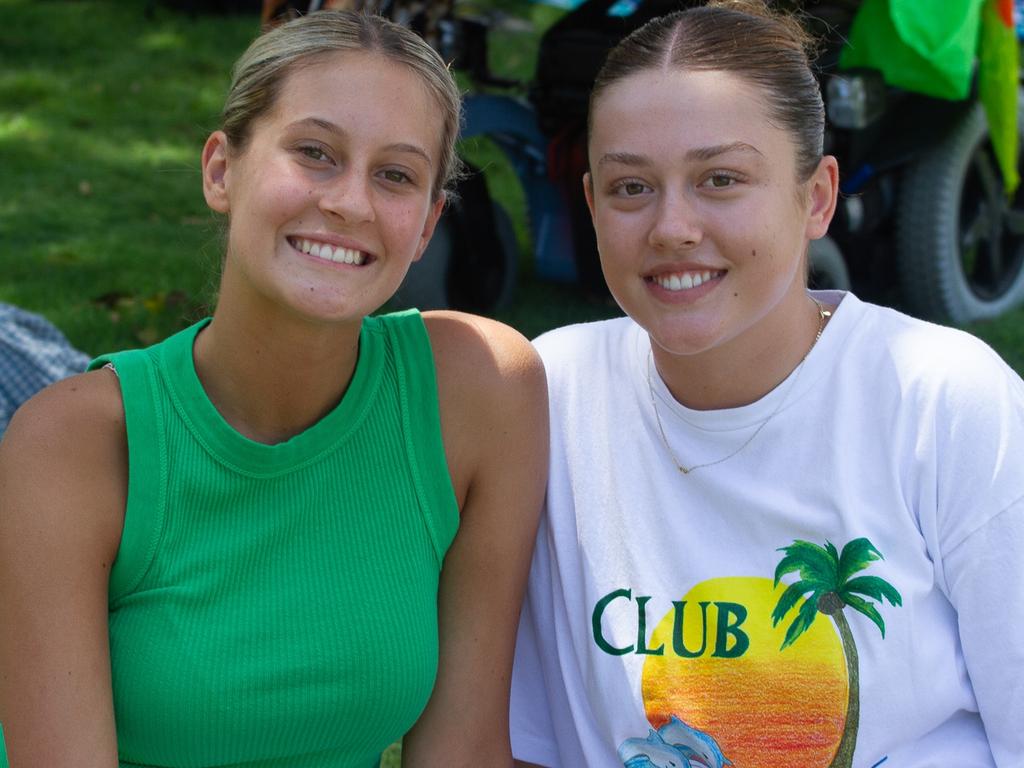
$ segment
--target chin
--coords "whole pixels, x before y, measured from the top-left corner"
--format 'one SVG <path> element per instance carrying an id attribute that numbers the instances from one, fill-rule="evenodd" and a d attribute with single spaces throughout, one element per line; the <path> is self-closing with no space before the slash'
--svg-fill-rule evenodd
<path id="1" fill-rule="evenodd" d="M 693 336 L 683 337 L 676 335 L 653 334 L 649 332 L 648 334 L 651 340 L 652 348 L 659 349 L 663 352 L 676 357 L 686 357 L 699 355 L 717 346 L 716 340 L 694 338 Z"/>
<path id="2" fill-rule="evenodd" d="M 390 297 L 382 292 L 367 290 L 331 290 L 332 286 L 308 283 L 296 286 L 284 299 L 293 312 L 310 322 L 319 323 L 333 323 L 360 320 L 378 310 Z"/>
<path id="3" fill-rule="evenodd" d="M 310 301 L 307 296 L 305 301 L 301 300 L 288 302 L 292 315 L 306 323 L 317 325 L 332 325 L 359 321 L 374 310 L 363 307 L 362 303 L 357 304 L 347 301 Z"/>
<path id="4" fill-rule="evenodd" d="M 724 342 L 721 322 L 694 317 L 685 319 L 673 318 L 653 318 L 639 314 L 626 313 L 646 331 L 651 340 L 652 345 L 672 355 L 683 356 L 696 355 L 718 346 Z"/>

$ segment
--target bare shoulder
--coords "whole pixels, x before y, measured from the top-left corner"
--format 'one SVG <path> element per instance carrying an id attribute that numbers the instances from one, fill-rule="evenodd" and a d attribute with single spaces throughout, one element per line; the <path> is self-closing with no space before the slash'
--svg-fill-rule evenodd
<path id="1" fill-rule="evenodd" d="M 492 391 L 497 388 L 544 390 L 544 371 L 540 358 L 528 340 L 513 328 L 495 320 L 465 313 L 450 311 L 424 312 L 424 320 L 431 340 L 440 383 L 449 381 Z"/>
<path id="2" fill-rule="evenodd" d="M 71 460 L 72 465 L 87 463 L 105 448 L 124 447 L 125 435 L 124 415 L 119 384 L 114 373 L 108 370 L 99 370 L 69 377 L 44 389 L 21 406 L 15 414 L 1 444 L 4 459 L 17 461 L 17 457 L 41 452 Z M 83 440 L 87 440 L 91 450 L 83 451 Z"/>
<path id="3" fill-rule="evenodd" d="M 472 486 L 491 482 L 487 478 L 505 471 L 502 482 L 527 482 L 508 471 L 508 463 L 542 478 L 548 435 L 547 385 L 542 363 L 532 345 L 517 331 L 497 321 L 457 312 L 426 312 L 424 318 L 431 341 L 436 366 L 440 414 L 446 455 L 457 497 L 462 508 Z"/>
<path id="4" fill-rule="evenodd" d="M 120 390 L 116 377 L 111 371 L 96 371 L 70 377 L 46 388 L 20 407 L 0 442 L 0 498 L 4 512 L 0 517 L 0 531 L 5 523 L 17 525 L 17 518 L 48 519 L 51 524 L 73 523 L 81 534 L 102 537 L 95 543 L 116 545 L 120 535 L 127 482 L 127 453 L 124 416 Z"/>

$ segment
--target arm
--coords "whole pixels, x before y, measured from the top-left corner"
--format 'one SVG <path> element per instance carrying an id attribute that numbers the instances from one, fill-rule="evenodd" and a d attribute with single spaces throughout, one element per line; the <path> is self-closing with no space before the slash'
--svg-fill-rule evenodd
<path id="1" fill-rule="evenodd" d="M 96 372 L 67 379 L 43 391 L 19 410 L 0 444 L 0 711 L 11 768 L 34 766 L 97 768 L 116 768 L 118 760 L 111 691 L 107 620 L 107 580 L 120 537 L 127 477 L 127 462 L 119 387 L 112 373 Z"/>
<path id="2" fill-rule="evenodd" d="M 542 365 L 530 345 L 517 332 L 492 321 L 447 312 L 426 317 L 437 366 L 442 423 L 447 458 L 461 512 L 460 528 L 443 564 L 439 597 L 440 656 L 437 682 L 425 712 L 403 742 L 403 765 L 415 767 L 512 766 L 508 727 L 509 688 L 517 622 L 546 481 L 548 444 L 546 387 Z"/>

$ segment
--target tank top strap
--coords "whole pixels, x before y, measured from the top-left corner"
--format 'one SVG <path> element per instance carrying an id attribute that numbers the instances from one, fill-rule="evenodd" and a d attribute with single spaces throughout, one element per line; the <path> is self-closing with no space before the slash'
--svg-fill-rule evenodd
<path id="1" fill-rule="evenodd" d="M 435 365 L 430 339 L 420 312 L 414 309 L 377 317 L 387 333 L 393 350 L 405 441 L 414 485 L 424 513 L 425 523 L 440 565 L 457 531 L 459 520 L 459 510 L 446 459 L 442 436 Z"/>
<path id="2" fill-rule="evenodd" d="M 153 557 L 163 525 L 166 502 L 167 451 L 163 413 L 158 403 L 159 383 L 155 363 L 149 350 L 142 349 L 119 352 L 98 357 L 89 364 L 89 371 L 110 366 L 119 379 L 125 416 L 128 449 L 129 477 L 125 519 L 117 556 L 111 570 L 109 589 L 109 603 L 113 606 L 119 598 L 132 592 L 142 579 Z"/>

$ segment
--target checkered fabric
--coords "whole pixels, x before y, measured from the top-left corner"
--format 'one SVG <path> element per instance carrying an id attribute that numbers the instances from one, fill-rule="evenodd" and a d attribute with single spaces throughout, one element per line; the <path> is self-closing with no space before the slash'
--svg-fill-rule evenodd
<path id="1" fill-rule="evenodd" d="M 45 386 L 66 376 L 83 371 L 90 359 L 87 355 L 73 348 L 60 331 L 44 318 L 8 304 L 0 303 L 0 438 L 5 431 L 11 417 L 19 405 Z"/>

